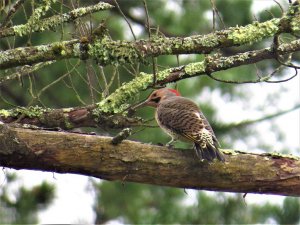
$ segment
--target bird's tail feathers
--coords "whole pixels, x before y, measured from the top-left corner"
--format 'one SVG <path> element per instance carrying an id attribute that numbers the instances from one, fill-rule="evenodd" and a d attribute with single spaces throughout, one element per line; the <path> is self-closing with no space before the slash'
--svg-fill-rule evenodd
<path id="1" fill-rule="evenodd" d="M 201 148 L 199 143 L 194 143 L 195 145 L 195 150 L 196 154 L 201 160 L 204 159 L 208 161 L 212 161 L 216 158 L 220 161 L 224 162 L 225 161 L 225 157 L 224 156 L 217 147 L 207 143 L 206 148 L 203 149 Z"/>

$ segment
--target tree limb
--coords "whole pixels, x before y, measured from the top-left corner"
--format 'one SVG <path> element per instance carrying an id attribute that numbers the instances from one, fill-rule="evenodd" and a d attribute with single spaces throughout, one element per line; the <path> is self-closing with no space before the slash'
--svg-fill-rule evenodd
<path id="1" fill-rule="evenodd" d="M 13 109 L 7 110 L 4 109 L 0 110 L 0 122 L 7 123 L 12 123 L 27 124 L 40 127 L 53 128 L 60 128 L 66 130 L 68 130 L 80 127 L 100 127 L 103 129 L 120 129 L 135 126 L 142 125 L 142 119 L 138 118 L 132 118 L 126 117 L 120 114 L 112 115 L 103 113 L 99 113 L 99 109 L 98 111 L 95 104 L 83 107 L 65 108 L 58 109 L 44 108 L 36 106 L 32 107 L 18 107 Z"/>
<path id="2" fill-rule="evenodd" d="M 22 122 L 35 125 L 42 124 L 48 127 L 58 126 L 59 123 L 64 129 L 68 129 L 85 125 L 95 126 L 97 124 L 104 127 L 114 127 L 123 128 L 138 123 L 138 121 L 129 119 L 119 114 L 112 118 L 105 117 L 105 114 L 110 115 L 122 112 L 128 107 L 128 102 L 133 99 L 143 90 L 152 85 L 153 80 L 152 78 L 153 74 L 140 73 L 138 76 L 131 81 L 123 85 L 106 98 L 94 106 L 92 110 L 85 111 L 84 117 L 82 114 L 83 111 L 77 111 L 78 108 L 75 109 L 73 115 L 76 119 L 80 115 L 80 120 L 74 120 L 65 113 L 74 109 L 60 109 L 63 111 L 49 109 L 35 108 L 33 114 L 29 109 L 29 114 L 27 113 L 28 109 L 24 109 L 21 113 L 28 114 L 29 120 L 28 118 Z M 233 56 L 225 57 L 217 57 L 213 58 L 209 57 L 202 61 L 188 64 L 184 66 L 166 69 L 157 73 L 157 83 L 162 85 L 191 77 L 197 76 L 224 70 L 261 61 L 267 59 L 273 59 L 280 55 L 288 54 L 289 53 L 300 50 L 300 40 L 295 40 L 290 43 L 279 45 L 275 55 L 273 47 L 241 53 Z M 20 112 L 18 108 L 13 110 L 0 110 L 0 117 L 3 122 L 11 122 L 15 120 Z M 54 116 L 55 120 L 51 120 L 41 119 L 40 116 L 44 116 L 42 118 L 49 116 L 49 112 L 51 112 L 55 115 L 62 115 L 58 118 Z M 264 77 L 263 76 L 259 82 L 265 82 Z M 103 121 L 111 121 L 108 123 Z M 118 121 L 115 123 L 112 121 Z M 127 119 L 128 121 L 124 123 Z"/>
<path id="3" fill-rule="evenodd" d="M 300 38 L 287 44 L 282 44 L 277 48 L 275 53 L 272 47 L 259 50 L 250 51 L 227 57 L 218 56 L 216 57 L 209 56 L 204 60 L 199 62 L 187 64 L 188 65 L 168 69 L 160 71 L 156 74 L 157 84 L 163 85 L 169 83 L 196 76 L 209 74 L 215 72 L 244 65 L 251 64 L 268 59 L 276 59 L 277 55 L 283 55 L 300 50 Z M 153 74 L 140 73 L 136 78 L 123 85 L 109 96 L 97 104 L 100 111 L 107 112 L 112 112 L 116 113 L 122 111 L 126 108 L 126 103 L 134 98 L 141 91 L 152 85 L 152 80 Z M 261 79 L 255 82 L 264 82 L 267 80 L 263 76 Z"/>
<path id="4" fill-rule="evenodd" d="M 224 151 L 227 159 L 225 163 L 218 162 L 208 163 L 197 160 L 192 150 L 170 150 L 165 147 L 139 143 L 127 140 L 116 146 L 111 144 L 112 138 L 106 137 L 59 132 L 54 132 L 17 128 L 13 128 L 6 125 L 0 124 L 0 166 L 18 169 L 25 169 L 47 171 L 62 173 L 71 173 L 97 177 L 102 179 L 135 182 L 192 189 L 248 193 L 257 193 L 283 195 L 300 196 L 300 162 L 299 158 L 274 154 L 256 154 L 233 151 Z"/>
<path id="5" fill-rule="evenodd" d="M 2 38 L 12 36 L 21 36 L 34 32 L 41 32 L 47 30 L 53 30 L 57 27 L 63 23 L 66 23 L 71 22 L 77 19 L 78 18 L 85 16 L 92 13 L 113 8 L 114 7 L 106 3 L 100 2 L 100 3 L 93 5 L 85 7 L 77 8 L 73 10 L 70 11 L 70 12 L 59 15 L 55 15 L 51 17 L 44 19 L 38 20 L 33 24 L 25 24 L 17 25 L 12 27 L 1 29 L 0 30 L 0 38 Z"/>
<path id="6" fill-rule="evenodd" d="M 95 59 L 99 64 L 104 65 L 119 64 L 139 62 L 145 62 L 145 57 L 153 57 L 163 55 L 192 54 L 206 54 L 218 49 L 229 47 L 255 43 L 263 39 L 284 33 L 291 33 L 299 31 L 300 23 L 300 14 L 297 6 L 292 6 L 286 15 L 281 18 L 277 18 L 261 23 L 256 22 L 243 27 L 234 27 L 204 35 L 196 35 L 188 37 L 157 37 L 150 40 L 126 41 L 115 41 L 106 36 L 90 38 L 90 40 L 79 40 L 77 39 L 44 45 L 29 47 L 21 47 L 0 52 L 0 69 L 4 69 L 47 61 L 74 58 L 88 59 L 87 58 Z"/>

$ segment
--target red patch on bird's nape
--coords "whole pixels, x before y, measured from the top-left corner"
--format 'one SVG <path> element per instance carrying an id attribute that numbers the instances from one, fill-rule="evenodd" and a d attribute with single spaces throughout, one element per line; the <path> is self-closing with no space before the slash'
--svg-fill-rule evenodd
<path id="1" fill-rule="evenodd" d="M 177 90 L 173 89 L 167 89 L 170 91 L 176 94 L 176 96 L 181 96 L 181 95 Z"/>

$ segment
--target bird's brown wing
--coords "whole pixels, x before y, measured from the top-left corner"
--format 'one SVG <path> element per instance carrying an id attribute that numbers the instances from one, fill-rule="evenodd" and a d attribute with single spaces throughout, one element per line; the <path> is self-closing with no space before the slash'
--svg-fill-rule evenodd
<path id="1" fill-rule="evenodd" d="M 204 129 L 210 132 L 215 142 L 216 138 L 212 129 L 207 120 L 196 104 L 190 100 L 182 97 L 175 97 L 176 101 L 171 98 L 162 102 L 157 109 L 157 116 L 160 121 L 161 125 L 165 126 L 168 129 L 183 136 L 192 142 L 197 142 L 199 139 L 199 132 Z"/>
<path id="2" fill-rule="evenodd" d="M 159 105 L 157 109 L 157 118 L 161 126 L 167 130 L 167 131 L 182 137 L 184 139 L 189 141 L 194 142 L 196 154 L 201 160 L 204 159 L 211 161 L 216 158 L 224 162 L 225 158 L 223 154 L 219 151 L 218 146 L 218 142 L 211 127 L 205 117 L 199 109 L 196 104 L 189 100 L 182 97 L 173 97 L 177 99 L 171 98 L 167 100 L 162 101 Z"/>

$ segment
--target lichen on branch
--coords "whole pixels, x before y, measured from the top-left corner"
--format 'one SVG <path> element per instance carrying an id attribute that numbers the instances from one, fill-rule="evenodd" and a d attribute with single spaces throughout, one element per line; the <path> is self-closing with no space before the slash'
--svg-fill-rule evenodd
<path id="1" fill-rule="evenodd" d="M 188 64 L 184 66 L 166 69 L 158 72 L 156 75 L 157 84 L 161 85 L 165 85 L 168 83 L 175 82 L 179 80 L 214 72 L 220 71 L 239 66 L 253 63 L 268 59 L 276 58 L 277 57 L 274 53 L 274 49 L 270 47 L 260 50 L 251 51 L 227 57 L 215 57 L 207 56 L 203 61 Z M 94 111 L 96 115 L 103 112 L 110 113 L 119 113 L 124 111 L 128 107 L 128 103 L 136 97 L 141 91 L 145 90 L 153 84 L 153 74 L 148 74 L 142 72 L 134 79 L 127 83 L 123 84 L 109 96 L 97 104 L 98 107 Z M 277 54 L 282 55 L 296 51 L 300 51 L 300 39 L 278 46 Z M 265 81 L 263 78 L 261 82 Z"/>
<path id="2" fill-rule="evenodd" d="M 44 19 L 40 19 L 41 16 L 45 14 L 47 10 L 49 10 L 51 3 L 57 2 L 54 0 L 45 0 L 45 3 L 41 4 L 41 6 L 36 9 L 31 16 L 26 24 L 22 24 L 0 30 L 0 38 L 17 35 L 19 36 L 23 36 L 30 33 L 35 32 L 42 32 L 48 30 L 53 30 L 60 25 L 67 22 L 71 22 L 77 19 L 77 18 L 85 16 L 91 13 L 94 13 L 99 11 L 113 8 L 113 6 L 107 3 L 101 2 L 97 4 L 85 7 L 81 7 L 70 11 L 71 12 L 64 13 L 60 15 L 55 15 Z"/>
<path id="3" fill-rule="evenodd" d="M 246 26 L 234 27 L 204 35 L 195 35 L 188 37 L 169 37 L 154 36 L 149 40 L 126 41 L 122 40 L 112 40 L 106 36 L 97 38 L 91 38 L 84 42 L 78 39 L 45 45 L 12 49 L 6 51 L 2 51 L 0 55 L 0 69 L 3 69 L 53 60 L 58 60 L 72 58 L 93 59 L 103 66 L 110 65 L 118 65 L 127 63 L 131 64 L 137 62 L 144 63 L 146 58 L 164 55 L 191 54 L 206 54 L 218 49 L 258 42 L 266 38 L 283 33 L 293 33 L 299 31 L 300 27 L 300 19 L 299 6 L 292 6 L 287 14 L 280 18 L 275 18 L 265 22 L 255 22 Z M 51 20 L 50 18 L 48 22 L 41 20 L 34 21 L 38 23 L 43 21 L 45 25 L 44 29 L 50 29 L 64 21 L 63 17 Z M 77 13 L 69 13 L 68 18 L 72 18 L 72 15 L 82 15 L 87 11 L 87 7 L 85 10 L 76 9 Z M 54 51 L 58 45 L 62 47 L 62 51 Z M 102 9 L 110 8 L 110 5 L 105 5 Z M 0 38 L 4 31 L 0 30 Z M 99 8 L 95 7 L 94 10 L 101 8 L 99 4 Z"/>

